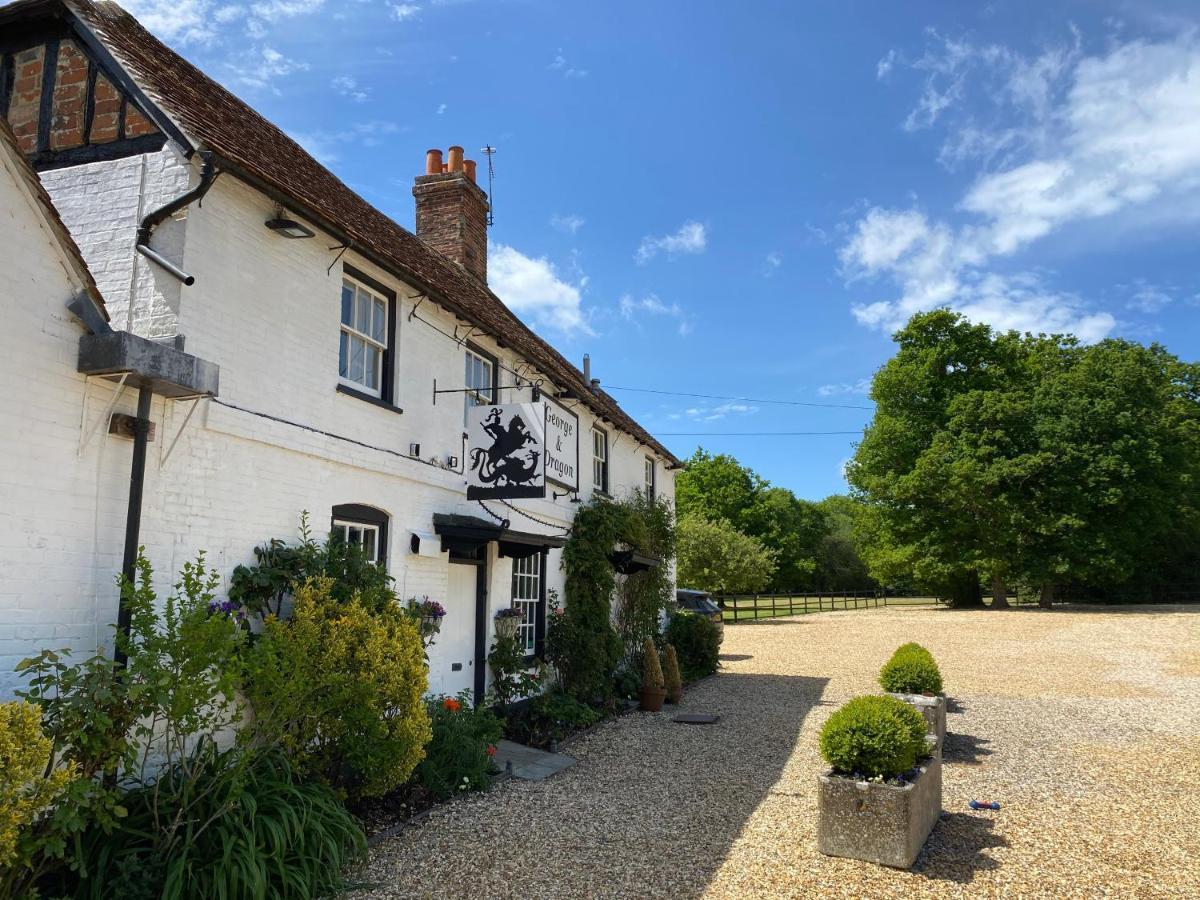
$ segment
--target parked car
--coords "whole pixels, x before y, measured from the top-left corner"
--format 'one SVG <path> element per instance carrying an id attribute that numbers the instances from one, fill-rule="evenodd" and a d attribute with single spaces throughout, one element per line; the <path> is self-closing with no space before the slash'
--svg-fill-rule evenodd
<path id="1" fill-rule="evenodd" d="M 709 592 L 694 589 L 678 588 L 676 592 L 676 605 L 678 610 L 686 610 L 707 617 L 715 622 L 723 640 L 723 613 L 718 603 L 714 600 Z"/>

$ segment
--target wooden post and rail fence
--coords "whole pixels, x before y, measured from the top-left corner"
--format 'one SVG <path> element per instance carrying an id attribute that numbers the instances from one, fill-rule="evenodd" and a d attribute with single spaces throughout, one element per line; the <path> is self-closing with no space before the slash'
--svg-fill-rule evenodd
<path id="1" fill-rule="evenodd" d="M 867 589 L 858 590 L 822 591 L 808 593 L 771 593 L 711 595 L 723 611 L 723 621 L 730 623 L 753 621 L 760 619 L 831 611 L 869 609 L 892 606 L 918 607 L 943 605 L 945 601 L 936 597 L 912 597 L 890 596 L 882 589 Z M 1008 599 L 1012 605 L 1036 602 L 1036 597 L 1022 597 L 1012 594 Z"/>

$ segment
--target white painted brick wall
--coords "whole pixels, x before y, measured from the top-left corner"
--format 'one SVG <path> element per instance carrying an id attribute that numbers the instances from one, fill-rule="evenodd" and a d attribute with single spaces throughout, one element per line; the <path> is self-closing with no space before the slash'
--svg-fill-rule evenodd
<path id="1" fill-rule="evenodd" d="M 332 268 L 334 239 L 287 240 L 263 227 L 276 205 L 230 176 L 220 177 L 202 205 L 159 227 L 153 245 L 197 277 L 187 289 L 132 250 L 138 215 L 186 189 L 190 174 L 172 150 L 159 154 L 48 172 L 45 178 L 102 286 L 115 325 L 149 336 L 185 334 L 187 351 L 221 365 L 220 400 L 399 452 L 419 441 L 425 456 L 462 456 L 463 407 L 460 394 L 432 400 L 433 378 L 443 387 L 462 387 L 463 350 L 422 323 L 408 318 L 416 292 L 349 251 L 342 259 L 398 291 L 400 310 L 395 400 L 402 416 L 336 392 L 341 262 Z M 102 414 L 112 385 L 75 374 L 75 351 L 81 329 L 61 309 L 70 292 L 40 275 L 48 266 L 31 250 L 14 254 L 37 289 L 15 291 L 12 270 L 0 273 L 11 326 L 0 332 L 0 420 L 20 427 L 4 427 L 0 446 L 7 463 L 0 478 L 0 696 L 12 689 L 11 665 L 45 646 L 96 647 L 115 617 L 117 596 L 113 581 L 121 556 L 132 442 L 100 432 L 78 458 L 81 416 L 88 426 Z M 315 534 L 326 534 L 332 505 L 363 502 L 391 515 L 389 567 L 401 596 L 445 597 L 448 563 L 406 553 L 410 531 L 431 532 L 434 512 L 484 513 L 466 500 L 463 476 L 204 401 L 164 466 L 160 459 L 180 428 L 191 403 L 156 400 L 152 411 L 159 433 L 149 449 L 141 534 L 163 593 L 182 564 L 202 550 L 226 581 L 235 565 L 252 561 L 252 548 L 272 537 L 294 537 L 302 509 L 310 511 Z M 618 496 L 642 485 L 644 452 L 631 437 L 613 432 L 611 486 Z M 488 591 L 492 610 L 509 605 L 511 562 L 493 557 Z M 539 517 L 567 526 L 574 507 L 565 498 L 517 503 Z M 581 494 L 590 497 L 590 414 L 579 406 Z M 453 333 L 455 319 L 424 303 L 419 314 Z M 518 361 L 484 336 L 477 341 L 513 369 Z M 659 461 L 659 492 L 673 497 L 673 476 Z M 551 556 L 548 586 L 562 591 L 557 552 Z M 513 527 L 534 532 L 551 530 L 510 512 Z M 136 397 L 132 388 L 117 402 L 117 411 L 133 413 Z"/>

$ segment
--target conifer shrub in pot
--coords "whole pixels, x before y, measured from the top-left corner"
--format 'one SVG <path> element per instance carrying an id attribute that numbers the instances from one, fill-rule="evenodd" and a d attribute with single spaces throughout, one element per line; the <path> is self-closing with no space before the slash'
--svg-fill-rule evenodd
<path id="1" fill-rule="evenodd" d="M 921 645 L 910 642 L 899 647 L 881 670 L 879 680 L 881 687 L 892 696 L 914 707 L 926 720 L 929 733 L 936 738 L 936 749 L 940 753 L 946 732 L 946 701 L 942 694 L 943 682 L 940 671 L 931 653 Z"/>
<path id="2" fill-rule="evenodd" d="M 665 683 L 657 649 L 651 639 L 647 638 L 644 643 L 643 674 L 642 683 L 639 695 L 640 706 L 641 710 L 656 712 L 661 711 L 666 695 Z"/>
<path id="3" fill-rule="evenodd" d="M 667 644 L 664 655 L 665 660 L 664 679 L 668 703 L 677 704 L 682 701 L 683 691 L 682 679 L 678 662 L 676 651 L 673 645 Z"/>
<path id="4" fill-rule="evenodd" d="M 820 750 L 832 769 L 818 778 L 818 850 L 828 855 L 854 858 L 900 868 L 910 867 L 938 819 L 941 809 L 941 759 L 931 751 L 923 717 L 908 704 L 888 696 L 863 696 L 850 701 L 830 716 L 819 737 Z"/>

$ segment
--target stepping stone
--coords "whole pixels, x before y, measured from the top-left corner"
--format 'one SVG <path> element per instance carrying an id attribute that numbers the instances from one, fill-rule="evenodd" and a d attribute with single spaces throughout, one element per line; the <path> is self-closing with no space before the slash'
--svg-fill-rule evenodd
<path id="1" fill-rule="evenodd" d="M 512 776 L 523 780 L 540 781 L 574 765 L 577 760 L 564 754 L 547 752 L 503 739 L 496 745 L 497 751 L 492 761 L 502 772 L 510 769 Z"/>
<path id="2" fill-rule="evenodd" d="M 714 714 L 694 713 L 680 713 L 672 719 L 673 722 L 685 724 L 696 724 L 703 725 L 716 723 L 720 717 Z"/>

